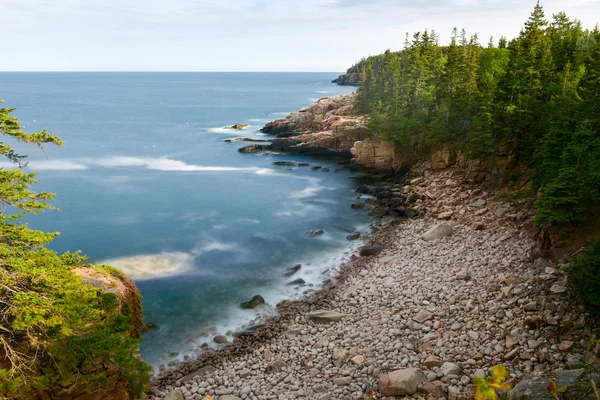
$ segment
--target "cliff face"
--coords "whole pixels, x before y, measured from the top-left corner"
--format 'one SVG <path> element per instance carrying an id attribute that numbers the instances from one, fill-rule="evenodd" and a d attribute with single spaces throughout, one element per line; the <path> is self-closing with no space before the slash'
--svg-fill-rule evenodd
<path id="1" fill-rule="evenodd" d="M 327 154 L 351 157 L 350 150 L 356 142 L 366 139 L 366 116 L 356 116 L 354 108 L 355 95 L 351 94 L 322 98 L 311 106 L 299 110 L 282 119 L 276 120 L 267 124 L 261 131 L 268 134 L 276 135 L 269 148 L 276 150 L 314 154 Z"/>
<path id="2" fill-rule="evenodd" d="M 342 86 L 360 86 L 360 74 L 358 73 L 349 73 L 341 75 L 340 76 L 332 81 L 332 83 L 335 83 Z"/>
<path id="3" fill-rule="evenodd" d="M 409 166 L 406 162 L 400 155 L 400 146 L 395 143 L 383 141 L 369 140 L 365 141 L 359 141 L 355 142 L 353 147 L 350 151 L 354 157 L 356 163 L 366 167 L 384 171 L 399 171 Z"/>

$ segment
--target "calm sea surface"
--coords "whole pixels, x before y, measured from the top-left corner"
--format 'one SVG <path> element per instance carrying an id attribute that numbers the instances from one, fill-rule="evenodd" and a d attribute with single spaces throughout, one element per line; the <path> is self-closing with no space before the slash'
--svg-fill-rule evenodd
<path id="1" fill-rule="evenodd" d="M 59 252 L 80 249 L 94 262 L 107 262 L 129 273 L 142 291 L 146 321 L 155 322 L 160 328 L 144 335 L 141 351 L 145 359 L 155 366 L 190 355 L 207 339 L 189 340 L 205 329 L 215 325 L 220 333 L 236 330 L 258 316 L 256 311 L 240 310 L 239 303 L 260 292 L 271 306 L 282 299 L 295 297 L 312 287 L 298 288 L 286 285 L 291 279 L 281 277 L 285 269 L 300 262 L 302 269 L 295 277 L 317 286 L 323 279 L 322 272 L 342 261 L 349 248 L 348 231 L 358 230 L 367 233 L 369 220 L 365 210 L 350 210 L 356 184 L 348 171 L 333 172 L 339 166 L 332 160 L 285 154 L 241 154 L 236 151 L 245 143 L 225 143 L 224 139 L 231 137 L 269 138 L 257 132 L 265 123 L 311 103 L 321 97 L 349 92 L 353 89 L 329 83 L 338 73 L 0 73 L 0 95 L 29 132 L 47 128 L 65 140 L 63 148 L 48 148 L 45 155 L 33 148 L 19 147 L 30 155 L 30 169 L 39 170 L 37 190 L 54 191 L 59 212 L 47 212 L 28 219 L 30 227 L 62 233 L 50 246 Z M 278 160 L 291 160 L 331 168 L 329 173 L 296 166 L 293 170 L 271 164 Z M 220 129 L 235 123 L 249 124 L 249 129 L 239 132 Z M 324 229 L 325 235 L 309 238 L 308 230 Z"/>

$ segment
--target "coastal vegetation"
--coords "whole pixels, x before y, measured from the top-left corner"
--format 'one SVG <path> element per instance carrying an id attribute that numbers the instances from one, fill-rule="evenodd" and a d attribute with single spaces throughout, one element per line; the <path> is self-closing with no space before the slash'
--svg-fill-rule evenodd
<path id="1" fill-rule="evenodd" d="M 60 139 L 44 130 L 38 133 L 24 133 L 11 108 L 0 108 L 0 132 L 8 141 L 0 141 L 0 153 L 13 167 L 0 169 L 0 297 L 0 398 L 35 398 L 38 393 L 52 393 L 52 398 L 71 398 L 77 394 L 96 392 L 97 389 L 134 396 L 143 392 L 149 380 L 149 368 L 137 355 L 142 319 L 140 295 L 132 281 L 115 269 L 108 266 L 91 266 L 80 252 L 59 254 L 45 247 L 59 234 L 33 230 L 20 220 L 25 215 L 52 209 L 53 194 L 44 192 L 37 193 L 29 189 L 35 181 L 36 172 L 26 172 L 26 157 L 17 153 L 8 142 L 26 143 L 42 149 L 44 145 L 63 145 Z"/>
<path id="2" fill-rule="evenodd" d="M 358 91 L 357 106 L 359 112 L 370 115 L 369 135 L 374 138 L 400 143 L 405 159 L 418 159 L 441 147 L 449 148 L 467 158 L 484 158 L 491 162 L 499 155 L 508 156 L 512 166 L 525 166 L 525 185 L 536 204 L 535 222 L 540 226 L 559 225 L 577 226 L 595 220 L 594 209 L 600 199 L 600 56 L 600 28 L 585 29 L 580 22 L 561 12 L 547 20 L 542 7 L 538 2 L 517 38 L 510 40 L 502 37 L 496 42 L 492 37 L 487 45 L 482 45 L 477 35 L 454 29 L 449 45 L 441 45 L 435 31 L 416 32 L 411 38 L 407 36 L 402 50 L 364 59 L 348 71 L 361 74 L 361 86 Z M 588 277 L 597 277 L 600 259 L 597 241 L 573 270 L 574 281 L 591 312 L 598 312 L 600 281 Z M 515 170 L 511 177 L 520 178 L 521 171 Z"/>

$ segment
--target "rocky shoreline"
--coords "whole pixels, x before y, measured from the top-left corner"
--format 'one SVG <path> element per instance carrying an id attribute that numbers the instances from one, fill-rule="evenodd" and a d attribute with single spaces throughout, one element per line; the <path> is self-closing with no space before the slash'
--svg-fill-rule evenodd
<path id="1" fill-rule="evenodd" d="M 154 380 L 150 399 L 204 399 L 207 394 L 223 400 L 251 399 L 366 399 L 370 390 L 379 399 L 405 398 L 458 400 L 473 398 L 472 377 L 486 377 L 493 366 L 503 364 L 509 369 L 512 382 L 523 381 L 510 393 L 513 399 L 552 399 L 545 387 L 552 378 L 567 386 L 566 397 L 576 381 L 588 376 L 595 362 L 589 351 L 593 325 L 587 320 L 569 287 L 564 269 L 569 260 L 563 259 L 553 263 L 537 257 L 536 229 L 531 223 L 533 211 L 524 204 L 515 209 L 500 192 L 485 191 L 474 185 L 457 168 L 435 168 L 429 163 L 413 169 L 409 184 L 391 186 L 383 197 L 387 203 L 400 202 L 394 208 L 383 206 L 392 222 L 374 235 L 358 256 L 339 268 L 332 282 L 301 301 L 285 302 L 276 305 L 279 315 L 258 329 L 237 336 L 233 343 L 224 343 L 221 351 L 207 351 L 197 360 L 189 360 Z M 405 209 L 404 216 L 395 210 Z"/>

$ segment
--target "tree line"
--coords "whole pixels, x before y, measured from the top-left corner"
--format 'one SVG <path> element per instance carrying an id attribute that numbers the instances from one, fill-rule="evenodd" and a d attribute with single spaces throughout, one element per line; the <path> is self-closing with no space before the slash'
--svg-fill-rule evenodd
<path id="1" fill-rule="evenodd" d="M 539 1 L 518 36 L 510 41 L 503 37 L 496 43 L 492 38 L 486 46 L 480 44 L 478 36 L 454 29 L 449 45 L 440 45 L 435 31 L 418 32 L 411 37 L 407 36 L 402 50 L 367 58 L 352 67 L 350 72 L 361 73 L 361 85 L 357 97 L 358 112 L 370 115 L 369 130 L 372 136 L 401 143 L 409 157 L 418 157 L 441 145 L 450 145 L 471 157 L 492 157 L 501 149 L 529 165 L 532 171 L 532 184 L 537 193 L 537 223 L 544 224 L 550 222 L 576 222 L 585 218 L 587 205 L 600 199 L 600 28 L 584 29 L 581 23 L 561 12 L 547 20 Z"/>

